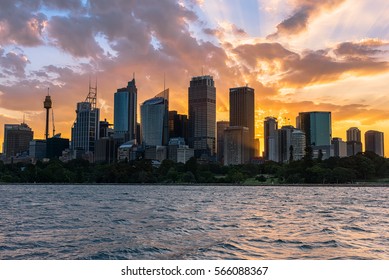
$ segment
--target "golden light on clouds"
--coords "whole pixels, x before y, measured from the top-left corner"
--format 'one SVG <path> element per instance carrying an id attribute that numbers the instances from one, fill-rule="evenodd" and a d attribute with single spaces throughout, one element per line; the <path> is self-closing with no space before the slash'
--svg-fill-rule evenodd
<path id="1" fill-rule="evenodd" d="M 101 119 L 113 120 L 113 95 L 117 88 L 125 87 L 135 71 L 139 104 L 162 90 L 164 72 L 171 94 L 170 109 L 187 114 L 187 91 L 191 77 L 206 74 L 213 75 L 217 90 L 217 120 L 229 120 L 229 88 L 248 84 L 256 92 L 256 135 L 262 138 L 264 117 L 276 116 L 280 126 L 287 124 L 295 125 L 295 118 L 300 111 L 331 111 L 333 119 L 333 136 L 345 138 L 345 130 L 352 126 L 358 126 L 363 132 L 370 129 L 380 130 L 389 135 L 389 88 L 387 84 L 389 77 L 389 7 L 385 0 L 369 1 L 337 0 L 309 1 L 301 0 L 242 1 L 157 0 L 151 5 L 139 0 L 136 4 L 127 1 L 119 2 L 91 1 L 89 5 L 80 0 L 68 2 L 54 1 L 47 7 L 43 1 L 31 0 L 30 7 L 19 6 L 11 1 L 7 2 L 7 13 L 0 11 L 0 123 L 20 123 L 24 114 L 28 123 L 34 130 L 37 138 L 43 138 L 44 120 L 43 100 L 48 86 L 51 90 L 57 130 L 66 137 L 70 137 L 70 128 L 74 120 L 76 103 L 85 100 L 90 75 L 98 78 L 98 103 L 101 108 Z M 0 128 L 0 139 L 4 132 Z M 385 143 L 389 147 L 389 136 Z"/>

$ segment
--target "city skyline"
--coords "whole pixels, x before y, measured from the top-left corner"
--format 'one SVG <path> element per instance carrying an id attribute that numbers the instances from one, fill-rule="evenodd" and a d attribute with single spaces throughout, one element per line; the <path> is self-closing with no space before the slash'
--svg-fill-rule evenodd
<path id="1" fill-rule="evenodd" d="M 346 138 L 346 129 L 357 126 L 363 134 L 370 129 L 389 133 L 389 113 L 386 109 L 389 101 L 387 90 L 389 50 L 389 7 L 385 1 L 375 1 L 374 5 L 366 1 L 339 0 L 308 3 L 304 1 L 193 1 L 153 1 L 153 5 L 144 2 L 137 3 L 116 1 L 108 5 L 102 1 L 73 1 L 65 4 L 60 1 L 3 1 L 0 16 L 0 124 L 20 124 L 25 113 L 26 122 L 34 131 L 35 138 L 44 139 L 45 110 L 41 106 L 48 87 L 52 98 L 56 129 L 65 137 L 70 138 L 70 128 L 75 119 L 75 104 L 83 100 L 88 89 L 87 84 L 90 76 L 98 80 L 98 102 L 101 118 L 113 122 L 113 94 L 136 72 L 138 91 L 138 106 L 161 89 L 164 83 L 164 72 L 171 95 L 170 108 L 181 114 L 188 114 L 187 101 L 187 87 L 192 76 L 213 75 L 215 83 L 217 120 L 228 120 L 228 100 L 229 88 L 245 86 L 254 87 L 256 94 L 256 134 L 261 140 L 261 150 L 263 150 L 263 121 L 266 116 L 276 116 L 280 125 L 294 124 L 294 119 L 301 111 L 332 111 L 333 137 Z M 3 142 L 3 132 L 0 132 L 0 141 Z"/>

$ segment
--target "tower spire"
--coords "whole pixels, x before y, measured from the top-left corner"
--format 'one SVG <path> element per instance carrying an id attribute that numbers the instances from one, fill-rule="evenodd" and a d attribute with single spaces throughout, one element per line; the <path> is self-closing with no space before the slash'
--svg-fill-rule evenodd
<path id="1" fill-rule="evenodd" d="M 45 135 L 45 139 L 47 140 L 49 136 L 49 111 L 52 107 L 52 103 L 50 95 L 50 91 L 48 87 L 47 92 L 47 96 L 45 98 L 44 103 L 44 107 L 46 110 L 46 120 Z"/>

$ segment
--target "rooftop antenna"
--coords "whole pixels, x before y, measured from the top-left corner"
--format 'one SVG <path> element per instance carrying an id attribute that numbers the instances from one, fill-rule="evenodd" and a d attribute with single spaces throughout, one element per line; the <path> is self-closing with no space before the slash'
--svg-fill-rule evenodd
<path id="1" fill-rule="evenodd" d="M 204 75 L 204 71 L 203 70 L 204 70 L 202 65 L 202 75 L 203 77 Z"/>
<path id="2" fill-rule="evenodd" d="M 135 80 L 135 72 L 133 72 L 133 80 Z"/>
<path id="3" fill-rule="evenodd" d="M 96 109 L 97 91 L 97 79 L 96 82 L 96 86 L 94 87 L 91 86 L 91 80 L 89 80 L 89 92 L 86 98 L 85 102 L 87 102 L 91 104 L 91 108 L 94 109 Z"/>
<path id="4" fill-rule="evenodd" d="M 164 71 L 164 92 L 166 90 L 166 86 L 165 81 L 166 83 L 165 79 L 166 81 L 165 73 Z"/>
<path id="5" fill-rule="evenodd" d="M 23 124 L 25 124 L 25 113 L 23 113 Z"/>
<path id="6" fill-rule="evenodd" d="M 53 134 L 52 134 L 54 138 L 55 134 L 55 130 L 54 117 L 54 111 L 52 107 L 52 120 L 53 130 Z"/>

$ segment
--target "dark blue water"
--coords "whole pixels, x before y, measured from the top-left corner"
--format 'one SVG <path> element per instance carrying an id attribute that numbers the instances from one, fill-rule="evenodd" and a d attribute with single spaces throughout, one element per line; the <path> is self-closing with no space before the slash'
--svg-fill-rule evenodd
<path id="1" fill-rule="evenodd" d="M 0 187 L 0 259 L 285 259 L 389 259 L 389 187 L 289 187 L 195 186 L 177 186 L 71 185 L 8 185 Z"/>

